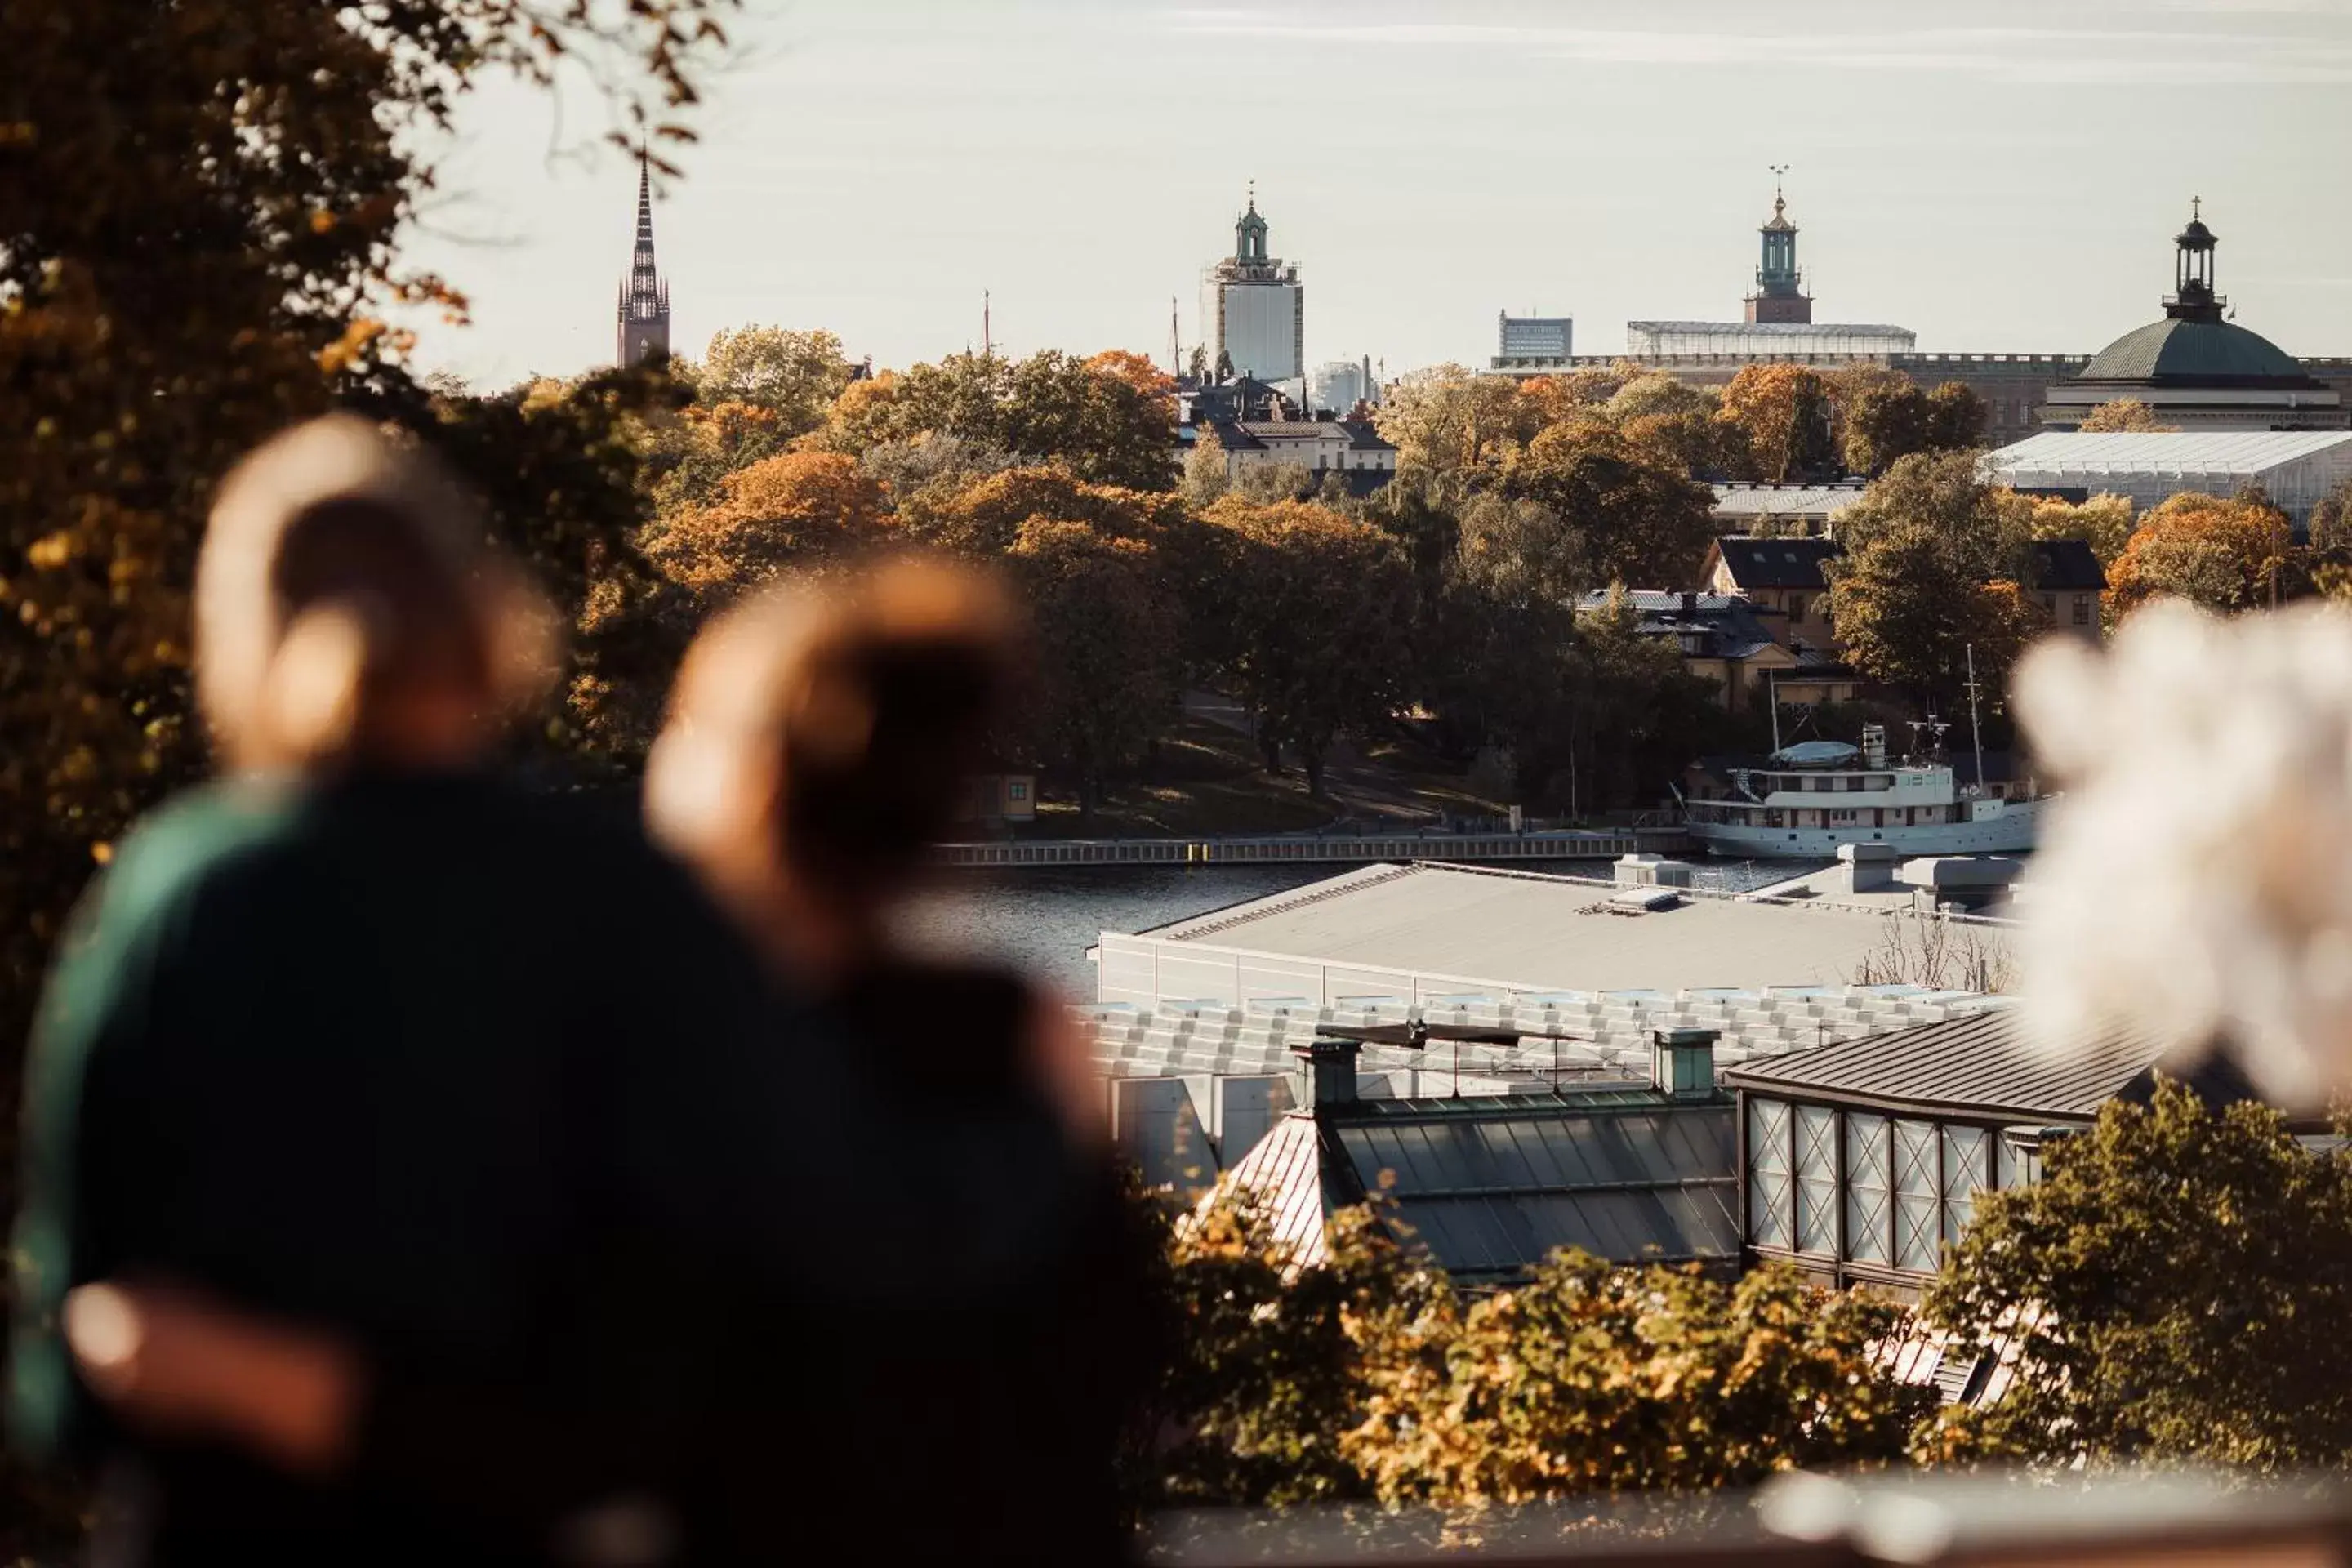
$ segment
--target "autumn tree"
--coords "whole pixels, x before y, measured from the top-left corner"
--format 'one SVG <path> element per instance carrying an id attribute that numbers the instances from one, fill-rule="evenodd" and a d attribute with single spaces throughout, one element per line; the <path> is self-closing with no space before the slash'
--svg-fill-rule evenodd
<path id="1" fill-rule="evenodd" d="M 1169 489 L 1175 478 L 1175 405 L 1164 376 L 1148 381 L 1125 354 L 1082 359 L 1054 350 L 1016 361 L 994 354 L 960 354 L 849 385 L 814 439 L 827 449 L 856 455 L 881 443 L 936 433 L 1002 449 L 1030 464 L 1058 462 L 1083 479 L 1145 489 Z"/>
<path id="2" fill-rule="evenodd" d="M 1205 511 L 1232 487 L 1227 450 L 1213 426 L 1203 423 L 1198 429 L 1191 450 L 1186 455 L 1180 488 L 1185 504 L 1197 511 Z"/>
<path id="3" fill-rule="evenodd" d="M 2032 567 L 2031 508 L 2017 507 L 2012 492 L 1986 481 L 1974 451 L 1921 451 L 1900 459 L 1867 488 L 1860 500 L 1839 516 L 1836 533 L 1851 561 L 1881 534 L 1907 527 L 1925 528 L 1980 578 L 2030 582 Z"/>
<path id="4" fill-rule="evenodd" d="M 1975 672 L 1996 691 L 2005 689 L 2004 674 L 2041 627 L 2041 618 L 2013 579 L 1987 579 L 1978 552 L 1927 522 L 1906 520 L 1877 534 L 1846 556 L 1833 580 L 1830 608 L 1847 664 L 1870 679 L 1906 689 L 1919 699 L 1950 706 L 1963 690 L 1972 652 Z"/>
<path id="5" fill-rule="evenodd" d="M 1223 581 L 1224 688 L 1251 712 L 1269 771 L 1278 771 L 1283 748 L 1297 750 L 1311 793 L 1321 795 L 1324 760 L 1335 737 L 1388 718 L 1404 693 L 1414 597 L 1411 568 L 1393 540 L 1371 526 L 1305 501 L 1260 504 L 1231 494 L 1210 510 Z"/>
<path id="6" fill-rule="evenodd" d="M 2077 428 L 2083 433 L 2155 433 L 2173 431 L 2179 427 L 2163 424 L 2156 410 L 2144 401 L 2131 398 L 2116 398 L 2102 404 L 2084 418 Z"/>
<path id="7" fill-rule="evenodd" d="M 1679 584 L 1694 574 L 1713 534 L 1713 492 L 1675 469 L 1656 466 L 1616 436 L 1587 436 L 1570 426 L 1554 426 L 1539 433 L 1523 451 L 1514 453 L 1503 470 L 1501 490 L 1507 497 L 1539 502 L 1576 529 L 1582 543 L 1583 563 L 1593 581 L 1651 584 Z"/>
<path id="8" fill-rule="evenodd" d="M 1780 1470 L 1892 1465 L 1902 1461 L 1913 1429 L 1934 1412 L 1935 1394 L 1890 1377 L 1875 1352 L 1897 1326 L 1897 1309 L 1865 1293 L 1823 1291 L 1782 1265 L 1752 1269 L 1735 1283 L 1713 1279 L 1696 1268 L 1625 1267 L 1570 1249 L 1551 1256 L 1524 1284 L 1475 1300 L 1430 1293 L 1361 1304 L 1363 1416 L 1340 1445 L 1386 1505 L 1513 1506 L 1626 1492 L 1698 1492 L 1754 1486 Z"/>
<path id="9" fill-rule="evenodd" d="M 1524 396 L 1508 378 L 1478 374 L 1454 363 L 1404 376 L 1388 394 L 1375 418 L 1380 436 L 1398 447 L 1399 472 L 1413 482 L 1436 483 L 1453 495 L 1490 479 L 1498 469 L 1507 450 L 1528 440 L 1545 425 L 1546 410 L 1538 400 Z"/>
<path id="10" fill-rule="evenodd" d="M 1982 401 L 1963 383 L 1947 382 L 1926 393 L 1898 372 L 1871 366 L 1874 375 L 1843 373 L 1837 382 L 1841 452 L 1847 470 L 1874 478 L 1884 474 L 1896 462 L 1917 452 L 1970 450 L 1982 443 L 1988 416 Z"/>
<path id="11" fill-rule="evenodd" d="M 895 521 L 886 516 L 886 492 L 851 458 L 833 452 L 794 451 L 770 458 L 727 478 L 712 504 L 681 510 L 651 534 L 645 549 L 649 559 L 688 595 L 699 614 L 716 609 L 785 574 L 825 568 L 866 554 L 888 542 L 896 531 Z"/>
<path id="12" fill-rule="evenodd" d="M 765 411 L 785 439 L 819 427 L 835 398 L 849 384 L 853 372 L 837 336 L 827 331 L 803 331 L 756 324 L 715 332 L 701 361 L 687 369 L 704 406 L 738 403 Z"/>
<path id="13" fill-rule="evenodd" d="M 986 562 L 1012 550 L 1023 526 L 1032 519 L 1081 522 L 1107 538 L 1147 539 L 1181 519 L 1181 506 L 1174 496 L 1090 483 L 1056 466 L 1010 468 L 955 488 L 930 487 L 900 503 L 899 521 L 910 541 Z"/>
<path id="14" fill-rule="evenodd" d="M 2034 540 L 2078 539 L 2089 544 L 2104 566 L 2112 566 L 2126 548 L 2137 525 L 2137 514 L 2127 497 L 2105 492 L 2077 503 L 2053 497 L 2022 498 L 2032 506 L 2028 525 Z"/>
<path id="15" fill-rule="evenodd" d="M 2263 605 L 2274 595 L 2291 548 L 2291 534 L 2285 515 L 2260 502 L 2186 492 L 2170 498 L 2146 513 L 2110 570 L 2109 608 L 2118 617 L 2155 596 L 2179 597 L 2222 612 Z"/>
<path id="16" fill-rule="evenodd" d="M 2148 1103 L 2109 1102 L 2091 1130 L 2045 1144 L 2042 1181 L 1979 1195 L 1973 1218 L 1923 1303 L 1931 1318 L 1982 1343 L 2014 1341 L 2015 1379 L 2000 1402 L 1958 1417 L 1948 1445 L 1965 1455 L 2028 1459 L 2056 1468 L 2172 1460 L 2276 1474 L 2338 1469 L 2352 1461 L 2352 1340 L 2341 1329 L 2352 1313 L 2352 1154 L 2307 1150 L 2278 1112 L 2251 1102 L 2211 1109 L 2181 1084 L 2160 1082 Z"/>
<path id="17" fill-rule="evenodd" d="M 1805 366 L 1790 364 L 1753 364 L 1743 367 L 1723 390 L 1717 418 L 1737 431 L 1749 450 L 1759 477 L 1774 483 L 1826 476 L 1837 467 L 1832 444 L 1832 410 L 1829 386 L 1820 375 Z"/>
<path id="18" fill-rule="evenodd" d="M 1990 414 L 1981 397 L 1963 382 L 1948 381 L 1939 384 L 1927 395 L 1927 448 L 1952 452 L 1984 447 Z"/>
<path id="19" fill-rule="evenodd" d="M 1021 526 L 1005 559 L 1034 630 L 1036 665 L 1026 732 L 1033 737 L 1042 760 L 1066 773 L 1077 788 L 1082 817 L 1089 817 L 1103 797 L 1109 773 L 1133 761 L 1167 728 L 1180 690 L 1178 610 L 1148 542 L 1109 535 L 1079 521 L 1033 517 Z"/>

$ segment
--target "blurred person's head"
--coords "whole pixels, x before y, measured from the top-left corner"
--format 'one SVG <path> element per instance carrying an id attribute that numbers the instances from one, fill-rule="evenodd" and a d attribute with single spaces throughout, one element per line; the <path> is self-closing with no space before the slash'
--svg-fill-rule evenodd
<path id="1" fill-rule="evenodd" d="M 1017 678 L 1022 641 L 1018 616 L 993 582 L 968 571 L 925 561 L 886 563 L 848 580 L 771 593 L 721 617 L 697 642 L 681 670 L 669 721 L 648 762 L 646 805 L 654 832 L 738 903 L 832 929 L 835 947 L 871 938 L 886 908 L 919 883 L 934 846 L 951 827 L 970 774 L 983 762 Z"/>
<path id="2" fill-rule="evenodd" d="M 355 416 L 339 414 L 286 430 L 248 455 L 223 482 L 204 542 L 195 586 L 195 657 L 199 703 L 226 761 L 237 770 L 315 773 L 350 766 L 453 766 L 477 758 L 543 671 L 549 625 L 540 605 L 489 546 L 481 506 L 434 458 Z"/>

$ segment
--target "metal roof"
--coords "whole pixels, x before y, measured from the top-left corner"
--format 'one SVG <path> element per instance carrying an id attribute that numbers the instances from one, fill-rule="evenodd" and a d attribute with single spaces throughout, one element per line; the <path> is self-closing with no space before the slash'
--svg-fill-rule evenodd
<path id="1" fill-rule="evenodd" d="M 1685 987 L 1843 984 L 1887 936 L 1881 916 L 1696 897 L 1675 909 L 1638 916 L 1610 915 L 1603 909 L 1612 889 L 1554 878 L 1424 865 L 1382 865 L 1141 934 L 1171 941 L 1371 969 L 1439 973 L 1529 990 L 1659 989 L 1670 995 Z"/>
<path id="2" fill-rule="evenodd" d="M 1714 514 L 1719 518 L 1769 516 L 1811 516 L 1832 517 L 1861 500 L 1865 487 L 1859 482 L 1852 484 L 1769 486 L 1744 484 L 1715 485 Z"/>
<path id="3" fill-rule="evenodd" d="M 1735 1087 L 1797 1099 L 1828 1099 L 1907 1110 L 2015 1118 L 2084 1121 L 2163 1058 L 2165 1044 L 2145 1037 L 2118 1036 L 2062 1052 L 2046 1049 L 2030 1039 L 2016 1012 L 2001 1009 L 1790 1054 L 1727 1070 L 1723 1079 Z"/>
<path id="4" fill-rule="evenodd" d="M 2154 475 L 2185 479 L 2254 477 L 2351 443 L 2352 431 L 2231 432 L 2202 431 L 2169 433 L 2107 433 L 2045 432 L 1990 453 L 1985 459 L 1988 477 L 2009 483 L 2034 475 L 2101 476 Z"/>
<path id="5" fill-rule="evenodd" d="M 1820 591 L 1828 586 L 1822 572 L 1823 563 L 1843 552 L 1832 540 L 1815 538 L 1764 539 L 1721 537 L 1715 543 L 1734 582 L 1743 589 L 1769 588 L 1795 588 Z"/>
<path id="6" fill-rule="evenodd" d="M 1642 321 L 1626 322 L 1628 332 L 1640 331 L 1686 335 L 1844 338 L 1858 337 L 1916 337 L 1911 329 L 1886 323 L 1788 322 L 1737 322 L 1694 321 Z"/>
<path id="7" fill-rule="evenodd" d="M 2095 382 L 2148 383 L 2173 385 L 2309 387 L 2315 383 L 2294 358 L 2259 334 L 2232 323 L 2169 318 L 2147 324 L 2115 341 L 2093 358 L 2075 379 Z"/>
<path id="8" fill-rule="evenodd" d="M 1237 1168 L 1234 1180 L 1267 1203 L 1276 1237 L 1306 1262 L 1321 1259 L 1323 1223 L 1332 1212 L 1381 1191 L 1401 1238 L 1420 1244 L 1458 1282 L 1515 1276 L 1560 1247 L 1575 1247 L 1616 1262 L 1727 1260 L 1738 1257 L 1736 1132 L 1727 1096 L 1678 1101 L 1651 1089 L 1586 1095 L 1541 1093 L 1442 1100 L 1364 1100 L 1288 1115 Z"/>
<path id="9" fill-rule="evenodd" d="M 2104 592 L 2108 584 L 2105 571 L 2088 542 L 2078 539 L 2040 540 L 2033 543 L 2035 562 L 2034 589 L 2053 591 Z"/>

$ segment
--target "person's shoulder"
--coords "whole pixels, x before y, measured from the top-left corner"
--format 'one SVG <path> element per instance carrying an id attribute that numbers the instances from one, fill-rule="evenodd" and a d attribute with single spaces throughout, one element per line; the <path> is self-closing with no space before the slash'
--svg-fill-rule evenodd
<path id="1" fill-rule="evenodd" d="M 289 790 L 257 782 L 224 780 L 184 791 L 147 815 L 114 847 L 99 883 L 94 907 L 104 919 L 138 921 L 174 906 L 207 884 L 272 858 L 288 845 L 296 833 L 299 802 Z"/>

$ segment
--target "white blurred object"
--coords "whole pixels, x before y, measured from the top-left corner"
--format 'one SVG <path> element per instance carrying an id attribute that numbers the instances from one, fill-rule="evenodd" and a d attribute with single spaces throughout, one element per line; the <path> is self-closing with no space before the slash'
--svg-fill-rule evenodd
<path id="1" fill-rule="evenodd" d="M 2105 653 L 2053 638 L 2025 658 L 2016 679 L 2017 705 L 2037 758 L 2066 788 L 2046 824 L 2023 957 L 2030 1016 L 2053 1048 L 2079 1047 L 2117 1028 L 2167 1041 L 2185 1057 L 2226 1039 L 2262 1093 L 2281 1104 L 2313 1105 L 2352 1081 L 2352 614 L 2321 605 L 2222 621 L 2179 602 L 2159 602 L 2130 617 Z"/>

